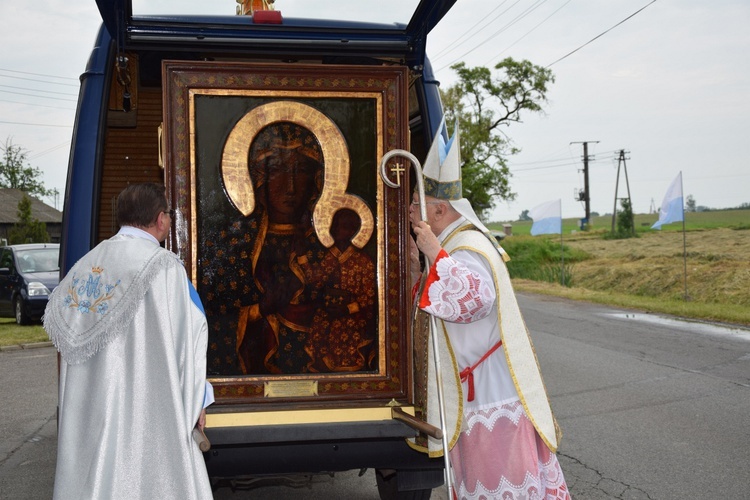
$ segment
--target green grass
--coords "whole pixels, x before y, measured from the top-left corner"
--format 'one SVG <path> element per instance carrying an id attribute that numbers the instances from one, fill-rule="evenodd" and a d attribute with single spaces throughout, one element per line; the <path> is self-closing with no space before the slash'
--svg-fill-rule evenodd
<path id="1" fill-rule="evenodd" d="M 513 222 L 513 236 L 504 238 L 502 245 L 512 257 L 508 267 L 517 289 L 616 306 L 698 319 L 750 325 L 750 296 L 747 285 L 750 272 L 746 264 L 750 249 L 750 210 L 723 210 L 686 214 L 687 273 L 684 272 L 682 222 L 665 225 L 660 231 L 649 229 L 658 216 L 654 214 L 636 214 L 635 221 L 638 238 L 615 240 L 608 238 L 611 228 L 611 217 L 594 217 L 588 231 L 579 231 L 576 219 L 563 220 L 562 242 L 565 248 L 566 275 L 565 286 L 560 286 L 560 280 L 550 279 L 548 268 L 556 263 L 560 267 L 560 235 L 528 236 L 532 221 Z M 683 279 L 687 276 L 688 299 L 684 298 Z M 502 224 L 490 224 L 494 229 Z"/>
<path id="2" fill-rule="evenodd" d="M 31 343 L 44 342 L 49 340 L 48 336 L 40 324 L 34 324 L 26 326 L 18 326 L 13 318 L 0 318 L 0 346 L 6 346 Z"/>
<path id="3" fill-rule="evenodd" d="M 718 210 L 706 212 L 685 212 L 685 231 L 690 231 L 721 228 L 750 229 L 750 210 Z M 634 214 L 634 221 L 636 232 L 655 231 L 649 228 L 658 220 L 658 214 Z M 592 217 L 589 232 L 610 232 L 612 225 L 612 215 Z M 513 235 L 529 235 L 533 221 L 511 221 Z M 580 232 L 579 223 L 579 218 L 563 219 L 563 237 Z M 662 226 L 661 231 L 682 231 L 682 222 L 676 222 Z M 489 229 L 503 230 L 503 222 L 493 222 L 488 224 Z"/>
<path id="4" fill-rule="evenodd" d="M 572 286 L 572 265 L 590 258 L 586 252 L 561 244 L 559 239 L 543 237 L 539 238 L 528 236 L 520 236 L 504 239 L 502 246 L 512 257 L 507 265 L 511 278 L 524 279 L 554 283 L 562 283 L 566 286 Z"/>

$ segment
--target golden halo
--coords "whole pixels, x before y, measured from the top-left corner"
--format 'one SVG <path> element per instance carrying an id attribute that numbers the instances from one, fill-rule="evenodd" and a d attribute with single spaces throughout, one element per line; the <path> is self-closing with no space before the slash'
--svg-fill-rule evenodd
<path id="1" fill-rule="evenodd" d="M 256 134 L 266 126 L 278 122 L 291 122 L 307 128 L 315 135 L 322 148 L 324 164 L 323 190 L 313 210 L 313 222 L 318 238 L 324 246 L 331 247 L 334 243 L 330 230 L 333 215 L 339 208 L 350 208 L 360 216 L 361 227 L 351 242 L 360 249 L 368 242 L 374 229 L 374 218 L 371 211 L 359 197 L 346 193 L 350 169 L 350 159 L 346 142 L 341 132 L 331 119 L 311 106 L 293 101 L 276 101 L 255 108 L 242 117 L 230 132 L 224 147 L 221 166 L 222 177 L 228 197 L 237 210 L 246 217 L 255 210 L 255 196 L 248 166 L 249 149 Z"/>

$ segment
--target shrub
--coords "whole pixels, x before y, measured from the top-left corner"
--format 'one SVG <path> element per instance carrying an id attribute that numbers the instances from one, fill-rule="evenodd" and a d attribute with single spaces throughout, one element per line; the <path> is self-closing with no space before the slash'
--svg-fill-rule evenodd
<path id="1" fill-rule="evenodd" d="M 546 237 L 515 236 L 504 239 L 502 243 L 503 248 L 507 251 L 511 258 L 507 265 L 511 278 L 516 278 L 555 283 L 560 283 L 566 286 L 572 286 L 573 281 L 572 264 L 591 258 L 586 252 L 562 245 L 562 255 L 559 241 Z"/>

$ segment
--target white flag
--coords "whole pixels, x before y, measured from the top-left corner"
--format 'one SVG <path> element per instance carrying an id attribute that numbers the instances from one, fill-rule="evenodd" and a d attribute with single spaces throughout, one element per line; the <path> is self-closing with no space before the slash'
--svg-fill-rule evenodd
<path id="1" fill-rule="evenodd" d="M 670 185 L 664 198 L 659 213 L 659 218 L 657 222 L 650 227 L 653 229 L 661 229 L 662 224 L 667 224 L 684 220 L 683 194 L 682 191 L 682 174 L 680 172 Z"/>
<path id="2" fill-rule="evenodd" d="M 561 205 L 561 200 L 559 199 L 541 204 L 531 209 L 529 215 L 534 221 L 531 230 L 531 235 L 548 234 L 562 234 L 562 228 Z"/>

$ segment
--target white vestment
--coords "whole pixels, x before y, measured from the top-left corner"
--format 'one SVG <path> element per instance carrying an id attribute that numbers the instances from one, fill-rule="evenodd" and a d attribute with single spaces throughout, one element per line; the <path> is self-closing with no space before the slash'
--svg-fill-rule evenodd
<path id="1" fill-rule="evenodd" d="M 119 234 L 103 242 L 76 263 L 51 296 L 44 316 L 44 326 L 61 354 L 59 390 L 58 452 L 54 499 L 210 499 L 212 494 L 202 453 L 192 438 L 192 431 L 203 407 L 206 377 L 207 322 L 199 300 L 178 257 L 147 239 L 132 236 L 128 234 Z"/>
<path id="2" fill-rule="evenodd" d="M 444 230 L 438 238 L 444 249 L 430 268 L 418 306 L 435 317 L 433 334 L 438 340 L 445 398 L 446 426 L 454 484 L 454 497 L 462 499 L 532 498 L 561 500 L 570 498 L 563 474 L 554 452 L 559 444 L 559 431 L 552 413 L 532 344 L 515 298 L 505 264 L 495 245 L 481 232 L 462 218 Z M 428 383 L 427 418 L 429 422 L 439 423 L 435 379 L 430 369 Z M 427 450 L 432 457 L 442 455 L 441 442 L 428 437 Z M 428 366 L 433 368 L 435 360 L 430 350 Z"/>

